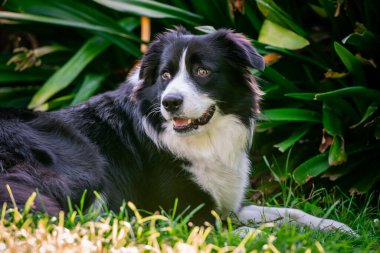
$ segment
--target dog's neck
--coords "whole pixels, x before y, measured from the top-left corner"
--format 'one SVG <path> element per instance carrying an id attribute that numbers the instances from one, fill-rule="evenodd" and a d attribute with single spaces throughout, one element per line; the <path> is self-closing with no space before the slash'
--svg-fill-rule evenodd
<path id="1" fill-rule="evenodd" d="M 234 115 L 222 115 L 217 112 L 213 119 L 204 128 L 201 132 L 186 136 L 175 133 L 171 126 L 167 126 L 164 131 L 156 135 L 145 121 L 144 126 L 145 130 L 152 140 L 159 146 L 167 149 L 178 157 L 185 159 L 191 163 L 182 166 L 193 175 L 193 179 L 200 187 L 211 195 L 220 211 L 224 213 L 238 210 L 244 196 L 244 192 L 247 185 L 250 168 L 250 163 L 247 152 L 248 152 L 253 131 L 253 119 L 250 127 L 245 126 Z"/>

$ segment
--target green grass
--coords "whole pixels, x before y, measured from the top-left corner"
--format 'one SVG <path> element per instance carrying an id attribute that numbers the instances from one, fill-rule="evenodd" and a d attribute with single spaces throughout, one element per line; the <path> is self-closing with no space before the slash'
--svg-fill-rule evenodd
<path id="1" fill-rule="evenodd" d="M 380 252 L 380 198 L 369 195 L 361 206 L 354 199 L 347 196 L 338 201 L 324 190 L 320 189 L 307 198 L 291 195 L 289 203 L 293 206 L 321 216 L 325 213 L 328 218 L 337 219 L 349 225 L 358 233 L 358 237 L 336 231 L 320 231 L 298 226 L 284 225 L 277 227 L 272 224 L 259 224 L 250 232 L 245 235 L 234 232 L 237 227 L 229 221 L 223 225 L 219 222 L 198 227 L 187 222 L 191 215 L 190 211 L 184 214 L 160 212 L 146 216 L 131 203 L 122 206 L 119 213 L 97 210 L 93 209 L 85 213 L 79 207 L 67 213 L 60 212 L 59 217 L 54 217 L 41 213 L 33 213 L 29 211 L 34 195 L 30 199 L 24 210 L 15 209 L 7 209 L 5 204 L 2 209 L 0 223 L 0 252 L 140 252 L 144 251 L 161 252 L 312 252 Z M 266 201 L 268 205 L 276 205 L 280 196 L 274 196 Z M 129 215 L 127 210 L 132 210 L 133 216 Z M 216 220 L 220 220 L 215 213 Z"/>

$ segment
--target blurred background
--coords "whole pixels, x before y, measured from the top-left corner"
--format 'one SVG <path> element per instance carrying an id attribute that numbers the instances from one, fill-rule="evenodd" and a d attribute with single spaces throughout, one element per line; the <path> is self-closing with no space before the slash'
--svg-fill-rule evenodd
<path id="1" fill-rule="evenodd" d="M 370 193 L 378 195 L 380 187 L 380 72 L 378 68 L 380 57 L 380 1 L 364 0 L 209 0 L 194 0 L 190 1 L 172 0 L 153 1 L 148 0 L 2 0 L 0 10 L 0 107 L 15 107 L 46 111 L 78 104 L 101 92 L 114 89 L 122 82 L 146 49 L 146 45 L 158 32 L 181 25 L 196 34 L 209 33 L 219 28 L 230 28 L 247 35 L 260 53 L 265 56 L 266 68 L 263 72 L 252 69 L 265 93 L 253 148 L 252 189 L 249 196 L 254 202 L 260 202 L 268 195 L 278 193 L 278 201 L 283 202 L 284 191 L 307 194 L 315 189 L 323 189 L 334 194 L 366 196 Z"/>

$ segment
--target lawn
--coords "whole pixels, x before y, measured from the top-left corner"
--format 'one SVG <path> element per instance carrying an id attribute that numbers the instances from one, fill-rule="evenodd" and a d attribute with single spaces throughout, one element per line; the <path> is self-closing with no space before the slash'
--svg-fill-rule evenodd
<path id="1" fill-rule="evenodd" d="M 192 225 L 189 219 L 194 210 L 179 214 L 172 211 L 168 213 L 164 212 L 147 215 L 138 209 L 131 203 L 122 206 L 119 213 L 109 212 L 104 206 L 103 211 L 92 209 L 84 213 L 80 207 L 73 207 L 71 211 L 65 214 L 61 212 L 57 218 L 41 213 L 34 214 L 29 211 L 31 202 L 36 195 L 32 196 L 29 203 L 23 210 L 3 208 L 1 213 L 0 228 L 0 252 L 144 252 L 297 252 L 380 252 L 380 198 L 370 195 L 361 201 L 346 196 L 339 200 L 332 197 L 323 189 L 314 191 L 308 198 L 291 196 L 290 201 L 293 206 L 317 215 L 339 220 L 349 225 L 357 232 L 357 236 L 336 231 L 320 231 L 288 224 L 277 227 L 273 223 L 250 225 L 250 231 L 239 228 L 229 220 L 223 224 L 215 213 L 216 220 L 215 224 L 206 224 L 200 227 Z M 278 195 L 267 200 L 267 204 L 277 205 Z M 127 214 L 129 209 L 133 215 Z"/>

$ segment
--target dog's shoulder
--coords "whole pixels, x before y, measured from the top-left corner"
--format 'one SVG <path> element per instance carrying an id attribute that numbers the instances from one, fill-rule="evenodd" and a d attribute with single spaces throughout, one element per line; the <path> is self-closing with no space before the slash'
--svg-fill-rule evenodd
<path id="1" fill-rule="evenodd" d="M 38 113 L 28 110 L 16 109 L 0 108 L 0 146 L 12 146 L 21 141 L 27 136 L 28 128 L 28 123 L 34 120 L 39 117 Z M 27 138 L 25 141 L 29 140 Z M 19 138 L 22 136 L 23 138 Z"/>

